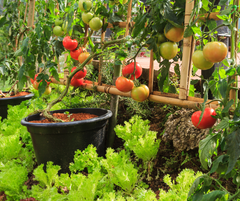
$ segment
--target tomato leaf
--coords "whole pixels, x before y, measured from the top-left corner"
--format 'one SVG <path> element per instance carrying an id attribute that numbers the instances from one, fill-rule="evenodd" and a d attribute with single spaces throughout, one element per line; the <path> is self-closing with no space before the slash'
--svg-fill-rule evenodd
<path id="1" fill-rule="evenodd" d="M 146 14 L 142 14 L 137 17 L 135 23 L 133 31 L 133 38 L 137 37 L 139 33 L 143 30 L 144 27 L 146 22 L 147 22 L 147 12 Z"/>
<path id="2" fill-rule="evenodd" d="M 165 10 L 164 14 L 165 20 L 166 18 L 169 23 L 167 24 L 168 27 L 168 29 L 166 29 L 166 31 L 167 33 L 169 29 L 174 26 L 176 27 L 183 28 L 182 24 L 183 22 L 181 18 L 177 17 L 175 13 L 170 7 L 166 7 Z M 169 24 L 173 25 L 170 28 L 170 25 L 168 25 Z"/>
<path id="3" fill-rule="evenodd" d="M 217 148 L 218 134 L 213 134 L 215 135 L 209 135 L 204 139 L 200 141 L 199 146 L 199 158 L 202 165 L 206 170 L 208 169 L 208 165 L 209 161 L 211 164 L 211 158 L 215 151 L 216 153 L 217 149 Z"/>
<path id="4" fill-rule="evenodd" d="M 193 35 L 194 35 L 194 31 L 191 29 L 193 28 L 188 25 L 184 32 L 184 37 L 189 37 Z"/>
<path id="5" fill-rule="evenodd" d="M 189 200 L 195 201 L 204 200 L 202 199 L 205 193 L 210 189 L 212 182 L 211 178 L 207 175 L 203 175 L 199 177 L 193 182 L 193 183 L 188 193 L 188 198 Z M 189 199 L 189 198 L 193 198 L 191 199 Z M 199 188 L 200 185 L 200 190 Z"/>
<path id="6" fill-rule="evenodd" d="M 211 174 L 215 172 L 216 172 L 216 171 L 218 168 L 220 163 L 226 163 L 228 161 L 229 157 L 228 155 L 222 155 L 218 157 L 216 157 L 218 158 L 214 160 L 212 167 L 209 173 Z"/>
<path id="7" fill-rule="evenodd" d="M 236 128 L 238 129 L 234 131 L 226 137 L 226 149 L 229 156 L 229 163 L 228 168 L 226 172 L 227 175 L 230 171 L 231 172 L 235 165 L 237 160 L 238 160 L 240 153 L 240 128 Z"/>
<path id="8" fill-rule="evenodd" d="M 206 201 L 210 201 L 217 200 L 218 197 L 219 199 L 223 197 L 226 193 L 226 192 L 218 190 L 214 190 L 216 191 L 213 191 L 209 193 L 204 195 L 202 199 L 202 200 Z"/>
<path id="9" fill-rule="evenodd" d="M 220 6 L 225 6 L 227 4 L 228 0 L 220 0 L 219 3 Z"/>
<path id="10" fill-rule="evenodd" d="M 207 19 L 206 24 L 209 30 L 211 30 L 217 27 L 217 24 L 215 20 L 211 19 L 209 19 L 211 20 Z"/>
<path id="11" fill-rule="evenodd" d="M 219 91 L 222 97 L 225 98 L 227 90 L 227 82 L 224 78 L 223 80 L 219 80 L 218 85 L 219 83 Z"/>
<path id="12" fill-rule="evenodd" d="M 222 113 L 228 113 L 229 111 L 229 110 L 234 103 L 234 100 L 232 99 L 226 103 L 228 104 L 223 108 Z"/>
<path id="13" fill-rule="evenodd" d="M 169 71 L 169 70 L 171 62 L 168 61 L 170 60 L 166 60 L 166 59 L 164 60 L 159 64 L 164 66 L 160 69 L 160 77 L 158 82 L 159 88 L 160 91 L 163 92 L 164 81 L 165 81 L 167 77 L 168 79 Z"/>
<path id="14" fill-rule="evenodd" d="M 224 117 L 224 119 L 218 123 L 216 127 L 214 128 L 217 130 L 221 129 L 225 129 L 229 127 L 229 118 L 228 117 Z"/>

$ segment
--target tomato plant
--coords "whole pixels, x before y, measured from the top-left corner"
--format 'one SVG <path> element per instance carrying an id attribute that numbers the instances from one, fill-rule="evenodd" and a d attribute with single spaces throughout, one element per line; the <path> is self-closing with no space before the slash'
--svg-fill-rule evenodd
<path id="1" fill-rule="evenodd" d="M 80 0 L 78 6 L 79 4 L 79 9 L 83 11 L 89 11 L 91 9 L 92 5 L 92 4 L 91 0 Z"/>
<path id="2" fill-rule="evenodd" d="M 178 48 L 177 43 L 173 42 L 166 42 L 162 43 L 159 47 L 159 50 L 161 55 L 163 58 L 168 60 L 172 59 L 176 56 L 178 52 Z"/>
<path id="3" fill-rule="evenodd" d="M 192 61 L 195 67 L 199 68 L 197 69 L 205 70 L 209 69 L 213 67 L 214 63 L 206 60 L 203 54 L 203 51 L 201 50 L 197 50 L 193 53 L 192 57 Z"/>
<path id="4" fill-rule="evenodd" d="M 87 73 L 87 70 L 84 66 L 83 70 L 78 71 L 74 76 L 74 78 L 79 79 L 84 78 L 85 77 Z M 72 72 L 78 67 L 74 67 L 71 69 L 71 73 Z"/>
<path id="5" fill-rule="evenodd" d="M 79 79 L 73 77 L 71 80 L 71 83 L 70 84 L 75 87 L 78 87 L 84 85 L 84 79 L 83 78 Z"/>
<path id="6" fill-rule="evenodd" d="M 212 42 L 208 42 L 203 48 L 203 54 L 206 60 L 215 63 L 220 62 L 226 58 L 228 51 L 228 49 L 225 43 L 216 41 Z"/>
<path id="7" fill-rule="evenodd" d="M 96 17 L 92 18 L 89 22 L 89 26 L 92 30 L 97 31 L 102 28 L 103 23 L 101 19 L 99 17 Z"/>
<path id="8" fill-rule="evenodd" d="M 138 102 L 142 102 L 148 98 L 149 94 L 149 89 L 146 85 L 142 84 L 138 87 L 134 87 L 131 91 L 131 98 Z"/>
<path id="9" fill-rule="evenodd" d="M 90 53 L 88 52 L 84 52 L 80 54 L 78 58 L 79 62 L 82 64 L 90 55 Z M 91 63 L 93 59 L 92 59 L 86 64 L 90 64 Z"/>
<path id="10" fill-rule="evenodd" d="M 89 24 L 90 21 L 93 17 L 93 13 L 89 12 L 83 12 L 82 15 L 82 19 L 84 23 Z"/>
<path id="11" fill-rule="evenodd" d="M 71 58 L 75 59 L 73 60 L 78 60 L 79 55 L 85 51 L 86 51 L 86 49 L 81 47 L 79 49 L 75 50 L 71 50 L 70 53 Z"/>
<path id="12" fill-rule="evenodd" d="M 68 50 L 75 50 L 77 48 L 78 44 L 78 43 L 76 39 L 71 39 L 71 37 L 70 36 L 66 36 L 65 38 L 64 36 L 63 42 L 63 46 Z"/>
<path id="13" fill-rule="evenodd" d="M 174 42 L 178 42 L 182 40 L 183 38 L 184 32 L 184 28 L 174 27 L 170 28 L 167 32 L 166 26 L 164 29 L 164 34 L 167 39 Z"/>
<path id="14" fill-rule="evenodd" d="M 117 78 L 115 83 L 116 87 L 119 91 L 126 92 L 128 92 L 132 90 L 134 86 L 134 84 L 132 80 L 122 76 Z"/>
<path id="15" fill-rule="evenodd" d="M 202 111 L 197 111 L 192 114 L 191 119 L 192 122 L 195 127 L 201 129 L 211 128 L 216 122 L 216 119 L 211 116 L 216 116 L 216 113 L 214 109 L 212 108 L 205 108 L 200 124 L 199 122 Z"/>
<path id="16" fill-rule="evenodd" d="M 136 79 L 140 77 L 142 74 L 142 69 L 141 65 L 137 62 L 136 63 L 136 69 L 134 74 L 134 61 L 133 63 L 132 61 L 131 63 L 127 65 L 122 68 L 122 74 L 123 76 L 129 78 L 129 76 L 131 80 L 134 80 L 134 76 L 135 74 L 135 77 Z"/>

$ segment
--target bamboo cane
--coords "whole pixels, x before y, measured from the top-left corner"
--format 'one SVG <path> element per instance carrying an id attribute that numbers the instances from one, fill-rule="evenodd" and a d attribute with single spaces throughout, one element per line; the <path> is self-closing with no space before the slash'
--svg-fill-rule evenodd
<path id="1" fill-rule="evenodd" d="M 179 99 L 186 99 L 188 95 L 189 91 L 189 87 L 191 78 L 192 65 L 191 67 L 192 54 L 194 50 L 195 44 L 193 36 L 182 39 L 184 40 L 183 41 L 183 55 L 181 73 L 180 86 L 179 95 Z M 190 0 L 186 0 L 185 13 L 185 29 L 188 24 L 190 19 L 190 15 L 192 10 L 194 6 L 194 1 Z"/>
<path id="2" fill-rule="evenodd" d="M 153 87 L 154 75 L 154 66 L 153 61 L 154 63 L 153 54 L 153 50 L 151 50 L 150 55 L 150 60 L 149 75 L 149 80 L 148 84 L 150 95 L 153 91 Z"/>
<path id="3" fill-rule="evenodd" d="M 130 0 L 128 4 L 127 20 L 126 28 L 125 37 L 129 35 L 129 30 L 131 17 L 132 5 L 132 0 Z"/>
<path id="4" fill-rule="evenodd" d="M 231 57 L 234 58 L 234 65 L 238 64 L 237 63 L 237 55 L 238 39 L 238 19 L 236 15 L 235 16 L 235 12 L 232 17 L 233 23 L 236 20 L 235 26 L 236 30 L 232 35 L 231 48 L 234 48 L 232 49 L 231 50 Z M 237 104 L 238 96 L 238 94 L 235 89 L 231 89 L 229 95 L 229 99 L 231 100 L 232 98 L 235 102 L 235 106 Z M 235 80 L 235 83 L 232 84 L 233 87 L 238 87 L 238 77 L 236 73 L 232 77 L 232 79 Z M 239 2 L 240 1 L 236 0 L 234 1 L 234 5 L 239 6 Z"/>

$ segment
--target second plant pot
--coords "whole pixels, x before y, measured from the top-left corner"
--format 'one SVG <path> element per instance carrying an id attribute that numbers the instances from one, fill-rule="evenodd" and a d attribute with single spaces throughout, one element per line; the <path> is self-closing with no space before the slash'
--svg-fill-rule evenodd
<path id="1" fill-rule="evenodd" d="M 27 92 L 28 93 L 27 95 L 19 96 L 12 96 L 4 98 L 0 98 L 0 115 L 2 118 L 3 119 L 7 118 L 8 110 L 8 105 L 19 105 L 21 102 L 32 98 L 34 95 L 33 93 Z"/>
<path id="2" fill-rule="evenodd" d="M 35 123 L 31 122 L 31 121 L 44 119 L 38 114 L 32 115 L 22 119 L 21 124 L 27 127 L 32 139 L 34 149 L 38 164 L 44 164 L 46 165 L 48 161 L 52 161 L 56 165 L 60 165 L 62 173 L 69 172 L 69 163 L 73 162 L 74 154 L 77 149 L 84 150 L 89 144 L 93 144 L 97 148 L 97 152 L 99 156 L 104 156 L 106 151 L 106 127 L 108 120 L 112 115 L 112 112 L 109 110 L 97 108 L 78 108 L 76 109 L 70 109 L 50 111 L 53 113 L 63 113 L 67 111 L 69 114 L 74 113 L 85 113 L 94 114 L 98 116 L 94 118 L 80 121 L 75 121 L 60 123 Z"/>

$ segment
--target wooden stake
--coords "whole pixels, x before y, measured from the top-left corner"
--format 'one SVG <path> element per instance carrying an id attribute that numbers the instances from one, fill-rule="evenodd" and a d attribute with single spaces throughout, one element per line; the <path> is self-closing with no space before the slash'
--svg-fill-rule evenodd
<path id="1" fill-rule="evenodd" d="M 150 55 L 150 60 L 149 75 L 149 80 L 148 85 L 150 93 L 150 95 L 153 91 L 154 74 L 154 63 L 153 54 L 153 50 L 151 50 Z"/>
<path id="2" fill-rule="evenodd" d="M 191 78 L 192 68 L 192 56 L 195 46 L 195 41 L 193 37 L 193 36 L 182 39 L 184 40 L 183 41 L 183 55 L 181 73 L 180 86 L 179 95 L 179 99 L 187 99 L 187 98 L 189 91 L 189 87 Z M 194 6 L 194 1 L 190 0 L 186 0 L 185 13 L 185 29 L 189 22 L 190 18 L 191 12 Z"/>

